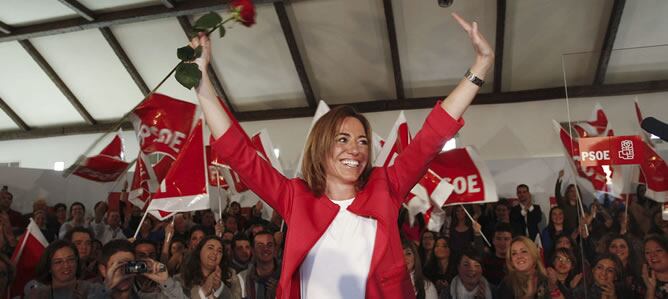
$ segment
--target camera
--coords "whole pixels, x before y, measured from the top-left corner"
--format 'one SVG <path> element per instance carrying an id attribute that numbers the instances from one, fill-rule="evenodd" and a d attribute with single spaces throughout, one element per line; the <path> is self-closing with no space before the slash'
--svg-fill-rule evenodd
<path id="1" fill-rule="evenodd" d="M 438 5 L 441 7 L 449 7 L 453 4 L 454 0 L 438 0 Z"/>
<path id="2" fill-rule="evenodd" d="M 127 274 L 138 274 L 145 273 L 149 272 L 149 268 L 147 263 L 144 261 L 130 261 L 125 264 L 124 268 L 124 272 Z"/>

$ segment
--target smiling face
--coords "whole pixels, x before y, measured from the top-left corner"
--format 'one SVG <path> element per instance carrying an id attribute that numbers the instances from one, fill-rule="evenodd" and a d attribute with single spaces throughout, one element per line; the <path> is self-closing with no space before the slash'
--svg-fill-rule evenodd
<path id="1" fill-rule="evenodd" d="M 221 261 L 223 256 L 223 246 L 218 240 L 212 239 L 207 241 L 203 246 L 200 252 L 200 259 L 201 267 L 210 271 L 214 271 Z"/>
<path id="2" fill-rule="evenodd" d="M 562 210 L 559 208 L 554 208 L 551 210 L 550 217 L 550 221 L 555 225 L 563 225 L 564 221 L 564 215 L 563 210 Z"/>
<path id="3" fill-rule="evenodd" d="M 342 122 L 334 141 L 325 165 L 326 180 L 328 184 L 354 185 L 365 169 L 368 162 L 369 150 L 368 138 L 366 135 L 364 127 L 358 119 L 351 117 L 346 117 Z"/>
<path id="4" fill-rule="evenodd" d="M 603 285 L 607 285 L 611 284 L 615 281 L 616 277 L 615 262 L 609 259 L 600 259 L 594 267 L 592 271 L 595 283 L 600 286 Z"/>
<path id="5" fill-rule="evenodd" d="M 480 279 L 482 275 L 482 268 L 481 264 L 477 261 L 468 257 L 469 256 L 463 256 L 458 266 L 458 273 L 460 277 L 465 285 L 474 285 L 480 282 Z"/>
<path id="6" fill-rule="evenodd" d="M 651 269 L 658 273 L 668 273 L 668 254 L 664 248 L 660 246 L 660 244 L 655 241 L 651 240 L 647 241 L 644 247 L 644 252 L 645 258 L 648 264 Z"/>
<path id="7" fill-rule="evenodd" d="M 511 262 L 514 269 L 519 272 L 527 272 L 531 270 L 535 267 L 536 261 L 530 252 L 528 247 L 523 242 L 519 241 L 515 241 L 511 246 L 510 251 Z"/>
<path id="8" fill-rule="evenodd" d="M 204 238 L 205 234 L 203 231 L 199 230 L 196 230 L 191 233 L 189 241 L 189 248 L 192 250 L 197 247 L 197 246 L 202 239 Z"/>
<path id="9" fill-rule="evenodd" d="M 403 249 L 405 262 L 406 264 L 407 270 L 410 274 L 415 268 L 415 256 L 413 252 L 410 248 L 405 248 Z"/>
<path id="10" fill-rule="evenodd" d="M 608 248 L 609 253 L 616 255 L 625 265 L 628 261 L 629 255 L 629 248 L 627 243 L 624 239 L 620 238 L 616 238 L 618 239 L 613 239 Z"/>
<path id="11" fill-rule="evenodd" d="M 75 254 L 71 248 L 67 247 L 64 247 L 57 250 L 52 257 L 51 268 L 52 279 L 55 284 L 61 285 L 72 281 L 76 279 L 77 259 Z"/>
<path id="12" fill-rule="evenodd" d="M 437 259 L 441 260 L 442 259 L 448 259 L 450 255 L 450 250 L 446 239 L 441 238 L 436 241 L 434 245 L 434 255 Z"/>
<path id="13" fill-rule="evenodd" d="M 562 253 L 557 253 L 555 257 L 554 258 L 553 264 L 556 271 L 560 274 L 566 274 L 570 272 L 573 267 L 573 261 L 566 255 Z"/>
<path id="14" fill-rule="evenodd" d="M 425 231 L 422 236 L 422 247 L 426 249 L 426 250 L 430 250 L 433 248 L 434 244 L 434 235 L 433 233 L 429 231 Z"/>
<path id="15" fill-rule="evenodd" d="M 272 262 L 274 258 L 275 248 L 275 244 L 274 240 L 273 235 L 264 233 L 255 236 L 254 241 L 254 247 L 253 249 L 255 257 L 259 262 L 265 263 Z"/>

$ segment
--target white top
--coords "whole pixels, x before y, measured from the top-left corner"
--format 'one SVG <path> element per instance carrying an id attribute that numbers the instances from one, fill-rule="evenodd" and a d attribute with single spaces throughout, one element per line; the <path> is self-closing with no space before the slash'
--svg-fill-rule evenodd
<path id="1" fill-rule="evenodd" d="M 300 267 L 301 289 L 301 298 L 305 299 L 322 298 L 365 298 L 365 290 L 375 242 L 377 223 L 375 219 L 359 216 L 348 211 L 347 207 L 353 202 L 354 198 L 349 200 L 331 201 L 340 207 L 339 212 L 325 232 L 311 249 Z"/>

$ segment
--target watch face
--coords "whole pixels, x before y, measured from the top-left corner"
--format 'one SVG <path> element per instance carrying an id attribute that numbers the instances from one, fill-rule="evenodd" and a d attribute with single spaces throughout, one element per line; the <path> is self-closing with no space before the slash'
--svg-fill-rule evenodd
<path id="1" fill-rule="evenodd" d="M 439 6 L 444 7 L 448 7 L 452 5 L 454 1 L 455 0 L 438 0 L 438 2 Z"/>

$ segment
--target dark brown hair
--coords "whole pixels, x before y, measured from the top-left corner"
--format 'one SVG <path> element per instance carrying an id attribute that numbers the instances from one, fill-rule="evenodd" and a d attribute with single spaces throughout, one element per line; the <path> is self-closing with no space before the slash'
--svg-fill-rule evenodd
<path id="1" fill-rule="evenodd" d="M 361 122 L 370 145 L 368 161 L 372 161 L 371 156 L 371 129 L 368 121 L 365 117 L 350 106 L 339 106 L 332 109 L 320 118 L 314 125 L 307 139 L 304 151 L 304 155 L 301 170 L 304 179 L 309 187 L 316 196 L 320 196 L 325 192 L 326 184 L 326 159 L 331 155 L 332 147 L 344 119 L 348 117 L 353 117 Z M 364 170 L 357 183 L 358 190 L 364 186 L 370 174 L 372 166 L 371 162 L 367 162 Z"/>

